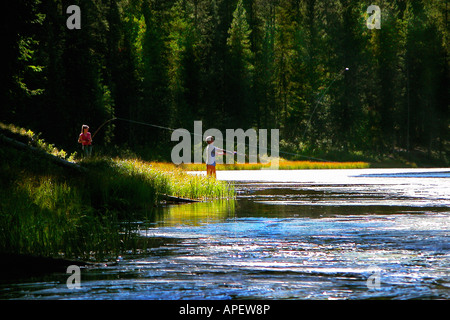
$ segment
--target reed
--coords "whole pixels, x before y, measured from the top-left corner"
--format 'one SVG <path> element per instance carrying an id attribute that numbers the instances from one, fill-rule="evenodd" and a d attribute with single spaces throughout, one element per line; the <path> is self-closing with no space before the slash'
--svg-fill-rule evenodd
<path id="1" fill-rule="evenodd" d="M 20 182 L 15 182 L 7 197 L 2 189 L 0 200 L 0 251 L 17 253 L 41 255 L 45 256 L 79 258 L 84 260 L 102 258 L 117 251 L 118 236 L 117 227 L 114 223 L 114 214 L 101 215 L 97 214 L 90 207 L 86 206 L 79 189 L 64 182 L 60 182 L 52 176 L 44 176 L 42 177 L 23 177 Z"/>
<path id="2" fill-rule="evenodd" d="M 125 160 L 121 159 L 117 159 L 113 162 L 119 167 L 130 175 L 137 175 L 149 183 L 151 183 L 155 186 L 157 195 L 166 194 L 174 196 L 183 197 L 194 199 L 213 199 L 230 198 L 234 197 L 234 186 L 226 182 L 216 180 L 208 177 L 188 174 L 185 170 L 170 163 L 146 162 L 136 159 L 131 159 Z"/>

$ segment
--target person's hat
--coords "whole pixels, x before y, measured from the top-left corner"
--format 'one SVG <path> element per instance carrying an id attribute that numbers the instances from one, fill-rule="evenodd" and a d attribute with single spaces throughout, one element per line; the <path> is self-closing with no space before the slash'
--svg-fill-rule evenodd
<path id="1" fill-rule="evenodd" d="M 213 136 L 209 136 L 207 137 L 206 137 L 205 141 L 208 142 L 214 141 L 214 137 Z"/>

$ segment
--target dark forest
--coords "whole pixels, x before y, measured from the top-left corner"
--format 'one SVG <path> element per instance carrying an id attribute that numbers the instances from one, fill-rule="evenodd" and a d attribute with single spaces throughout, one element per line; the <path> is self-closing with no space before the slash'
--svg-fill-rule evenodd
<path id="1" fill-rule="evenodd" d="M 2 22 L 3 58 L 0 120 L 40 131 L 45 138 L 70 151 L 78 149 L 76 141 L 82 124 L 89 124 L 94 132 L 107 120 L 118 117 L 171 128 L 185 128 L 192 131 L 194 121 L 201 120 L 204 128 L 280 129 L 280 150 L 305 155 L 322 155 L 330 158 L 347 157 L 378 157 L 419 153 L 448 164 L 450 140 L 449 103 L 449 0 L 388 1 L 343 0 L 329 1 L 307 0 L 96 0 L 89 1 L 11 0 L 4 3 Z M 171 148 L 170 131 L 112 120 L 99 131 L 93 142 L 100 150 L 127 149 L 147 158 L 167 159 Z M 367 22 L 371 15 L 366 10 L 373 3 L 381 8 L 380 28 L 369 28 Z M 81 12 L 80 29 L 67 28 L 71 15 L 66 9 L 76 4 Z"/>

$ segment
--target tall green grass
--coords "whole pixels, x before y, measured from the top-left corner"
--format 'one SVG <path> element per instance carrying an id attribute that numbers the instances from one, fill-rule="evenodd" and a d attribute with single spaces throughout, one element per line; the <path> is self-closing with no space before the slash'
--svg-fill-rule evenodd
<path id="1" fill-rule="evenodd" d="M 140 160 L 134 159 L 125 160 L 121 159 L 115 159 L 114 164 L 124 172 L 130 175 L 140 176 L 146 181 L 153 184 L 156 189 L 156 194 L 160 195 L 163 194 L 194 199 L 211 199 L 230 198 L 234 197 L 234 186 L 226 182 L 216 180 L 209 177 L 188 174 L 185 170 L 170 163 L 146 162 Z"/>
<path id="2" fill-rule="evenodd" d="M 91 193 L 86 197 L 90 198 L 91 205 L 96 208 L 102 208 L 126 210 L 150 210 L 163 199 L 163 195 L 168 195 L 202 200 L 234 197 L 234 188 L 231 184 L 202 176 L 191 175 L 174 165 L 168 164 L 150 163 L 135 159 L 86 159 L 81 164 L 89 170 L 89 177 L 85 180 L 86 185 L 85 189 Z"/>
<path id="3" fill-rule="evenodd" d="M 86 259 L 102 258 L 110 254 L 117 254 L 119 238 L 116 223 L 117 219 L 115 214 L 110 212 L 104 215 L 98 214 L 90 207 L 86 206 L 78 188 L 70 185 L 65 182 L 61 182 L 50 176 L 44 177 L 30 177 L 24 178 L 14 184 L 7 194 L 2 191 L 0 197 L 0 251 L 7 252 Z"/>

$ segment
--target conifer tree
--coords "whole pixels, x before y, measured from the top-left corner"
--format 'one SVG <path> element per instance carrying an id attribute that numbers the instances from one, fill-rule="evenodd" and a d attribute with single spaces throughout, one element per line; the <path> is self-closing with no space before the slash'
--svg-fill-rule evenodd
<path id="1" fill-rule="evenodd" d="M 236 8 L 233 14 L 233 19 L 228 34 L 227 44 L 229 48 L 229 54 L 230 60 L 229 69 L 226 74 L 228 89 L 228 104 L 227 106 L 233 127 L 238 127 L 243 128 L 252 124 L 252 120 L 253 107 L 251 103 L 253 75 L 253 54 L 251 50 L 250 36 L 251 32 L 247 21 L 246 12 L 243 4 L 243 0 L 239 0 Z"/>

